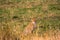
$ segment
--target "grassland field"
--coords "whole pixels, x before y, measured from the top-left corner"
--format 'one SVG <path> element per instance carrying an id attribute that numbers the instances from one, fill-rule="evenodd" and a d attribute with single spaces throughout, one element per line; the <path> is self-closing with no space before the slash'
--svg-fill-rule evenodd
<path id="1" fill-rule="evenodd" d="M 36 23 L 37 27 L 34 31 L 33 29 L 33 33 L 32 33 L 26 37 L 25 36 L 25 40 L 31 40 L 27 38 L 29 37 L 30 39 L 32 36 L 33 40 L 37 40 L 39 39 L 39 38 L 37 39 L 37 36 L 36 39 L 35 39 L 34 39 L 37 34 L 39 37 L 43 36 L 41 37 L 45 37 L 46 35 L 50 36 L 50 34 L 52 38 L 52 36 L 56 37 L 57 36 L 58 37 L 55 39 L 50 39 L 53 40 L 60 40 L 60 6 L 60 0 L 0 0 L 0 40 L 10 40 L 11 37 L 11 40 L 20 40 L 21 37 L 18 35 L 22 35 L 19 33 L 21 33 L 31 20 L 31 16 L 32 17 L 36 18 Z M 45 39 L 41 39 L 39 40 L 44 40 Z M 56 35 L 59 35 L 59 36 L 58 36 Z M 5 39 L 6 38 L 8 39 Z"/>

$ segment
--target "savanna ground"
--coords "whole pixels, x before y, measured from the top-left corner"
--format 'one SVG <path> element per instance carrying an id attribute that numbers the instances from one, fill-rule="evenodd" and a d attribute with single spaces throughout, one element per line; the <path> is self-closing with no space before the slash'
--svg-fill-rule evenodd
<path id="1" fill-rule="evenodd" d="M 0 0 L 0 40 L 60 40 L 60 0 Z M 37 28 L 35 30 L 34 29 L 32 33 L 26 36 L 22 36 L 24 37 L 20 36 L 25 27 L 27 26 L 31 19 L 31 17 L 35 17 L 36 19 Z"/>

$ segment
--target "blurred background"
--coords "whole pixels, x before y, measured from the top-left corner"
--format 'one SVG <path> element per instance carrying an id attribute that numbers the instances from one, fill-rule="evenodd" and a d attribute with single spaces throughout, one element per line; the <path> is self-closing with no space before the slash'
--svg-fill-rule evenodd
<path id="1" fill-rule="evenodd" d="M 60 0 L 0 0 L 0 40 L 45 40 L 45 39 L 48 40 L 60 40 L 59 36 L 60 38 Z M 26 27 L 31 20 L 31 17 L 35 17 L 36 18 L 36 22 L 37 28 L 35 30 L 34 29 L 32 33 L 26 36 L 23 35 L 23 36 L 24 37 L 20 36 L 25 27 Z M 44 38 L 44 39 L 41 39 L 41 37 Z M 32 36 L 32 39 L 31 38 Z M 49 36 L 49 39 L 48 38 Z M 34 39 L 35 38 L 37 39 Z"/>

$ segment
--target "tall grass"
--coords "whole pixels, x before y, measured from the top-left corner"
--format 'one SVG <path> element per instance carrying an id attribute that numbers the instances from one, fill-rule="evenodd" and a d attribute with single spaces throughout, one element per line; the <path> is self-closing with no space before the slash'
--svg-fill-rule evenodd
<path id="1" fill-rule="evenodd" d="M 36 23 L 37 27 L 34 31 L 33 29 L 33 32 L 29 35 L 23 37 L 28 38 L 29 37 L 30 39 L 33 35 L 34 36 L 38 35 L 39 37 L 42 36 L 44 37 L 46 35 L 51 36 L 49 35 L 54 35 L 55 37 L 54 33 L 56 33 L 56 35 L 59 33 L 60 29 L 60 17 L 59 19 L 60 15 L 60 6 L 58 2 L 60 1 L 58 0 L 57 1 L 58 4 L 54 3 L 55 4 L 51 3 L 50 5 L 50 2 L 47 0 L 44 1 L 42 0 L 41 1 L 37 0 L 33 1 L 35 0 L 15 0 L 17 1 L 13 0 L 8 0 L 10 1 L 7 0 L 3 1 L 5 0 L 0 0 L 0 37 L 1 39 L 0 40 L 11 40 L 9 39 L 14 40 L 20 40 L 22 38 L 21 35 L 22 31 L 24 31 L 24 29 L 28 24 L 31 20 L 31 17 L 35 17 L 36 19 Z M 49 4 L 47 5 L 48 8 L 46 10 L 41 7 L 43 7 L 45 3 Z M 30 3 L 30 5 L 28 6 L 32 6 L 30 7 L 26 6 Z M 10 5 L 11 3 L 13 6 Z M 54 2 L 56 2 L 55 0 Z M 8 5 L 6 4 L 10 4 Z M 40 3 L 39 4 L 39 2 L 40 2 Z"/>

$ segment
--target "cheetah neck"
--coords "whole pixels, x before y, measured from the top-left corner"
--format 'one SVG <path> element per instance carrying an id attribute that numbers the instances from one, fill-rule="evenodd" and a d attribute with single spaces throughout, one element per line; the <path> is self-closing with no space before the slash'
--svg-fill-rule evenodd
<path id="1" fill-rule="evenodd" d="M 37 23 L 33 22 L 31 23 L 35 24 Z"/>

